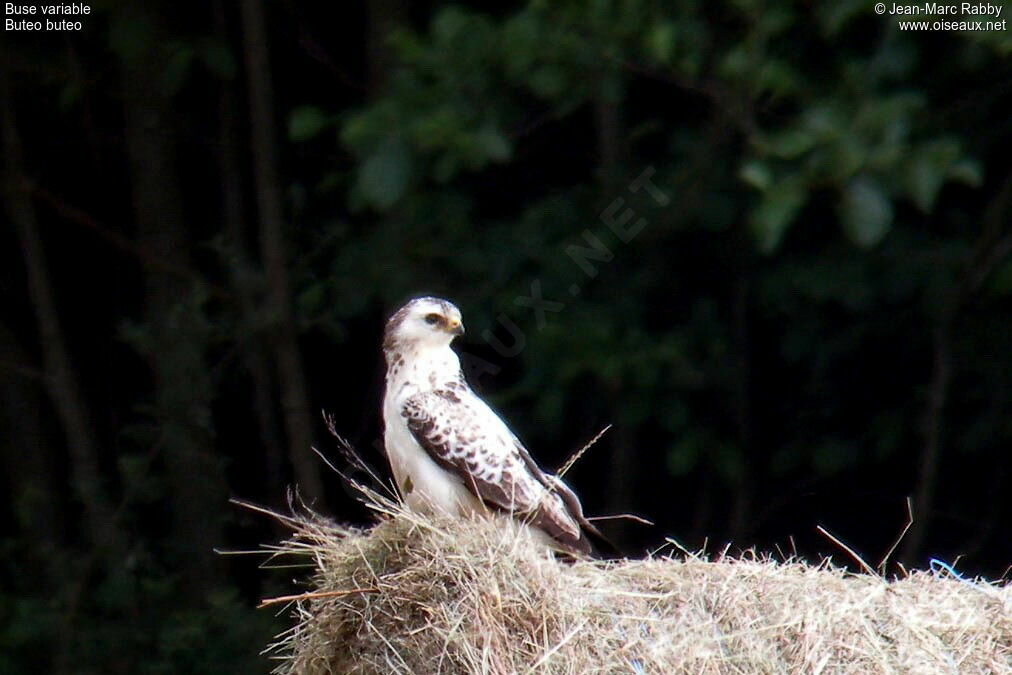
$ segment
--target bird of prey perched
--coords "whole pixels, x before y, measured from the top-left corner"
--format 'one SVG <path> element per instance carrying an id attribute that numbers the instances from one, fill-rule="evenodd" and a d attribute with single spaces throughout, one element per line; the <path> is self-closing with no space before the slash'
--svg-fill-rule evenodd
<path id="1" fill-rule="evenodd" d="M 383 410 L 385 449 L 401 496 L 411 510 L 427 512 L 439 511 L 455 516 L 492 511 L 508 513 L 533 529 L 536 537 L 555 549 L 572 554 L 588 554 L 593 551 L 587 533 L 600 538 L 602 534 L 584 517 L 579 499 L 559 477 L 543 472 L 507 425 L 466 383 L 457 354 L 449 347 L 454 338 L 464 333 L 460 310 L 448 300 L 422 296 L 403 305 L 386 323 L 383 346 L 387 366 Z"/>

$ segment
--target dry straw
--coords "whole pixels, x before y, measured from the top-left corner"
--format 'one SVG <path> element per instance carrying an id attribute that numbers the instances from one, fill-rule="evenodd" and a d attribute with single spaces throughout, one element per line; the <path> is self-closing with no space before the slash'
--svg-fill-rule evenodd
<path id="1" fill-rule="evenodd" d="M 610 562 L 556 560 L 510 520 L 500 517 L 465 521 L 430 518 L 407 512 L 394 502 L 371 493 L 371 506 L 381 514 L 380 523 L 367 531 L 338 526 L 310 514 L 286 519 L 295 534 L 274 551 L 273 564 L 309 563 L 315 571 L 305 592 L 265 601 L 266 605 L 292 612 L 295 623 L 266 652 L 280 661 L 276 673 L 306 675 L 328 673 L 659 673 L 1012 673 L 1012 587 L 954 579 L 944 574 L 915 572 L 892 582 L 871 574 L 853 575 L 827 561 L 817 567 L 797 561 L 779 562 L 757 555 L 708 561 L 698 556 Z"/>

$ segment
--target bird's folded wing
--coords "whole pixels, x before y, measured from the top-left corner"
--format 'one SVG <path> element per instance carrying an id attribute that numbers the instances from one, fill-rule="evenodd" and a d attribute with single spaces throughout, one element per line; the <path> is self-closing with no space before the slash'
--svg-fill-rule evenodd
<path id="1" fill-rule="evenodd" d="M 527 466 L 532 476 L 551 492 L 558 495 L 568 511 L 569 515 L 582 528 L 608 544 L 612 548 L 618 550 L 600 531 L 597 527 L 586 518 L 583 512 L 582 505 L 574 492 L 560 477 L 543 471 L 532 458 L 527 450 L 516 437 L 512 436 L 513 441 L 520 456 Z"/>
<path id="2" fill-rule="evenodd" d="M 401 412 L 417 442 L 440 466 L 458 476 L 467 487 L 484 502 L 522 517 L 528 516 L 532 523 L 567 545 L 583 548 L 583 537 L 576 519 L 570 514 L 560 498 L 550 490 L 533 460 L 495 414 L 479 399 L 450 390 L 434 390 L 417 394 L 406 401 Z M 531 467 L 541 475 L 534 475 Z"/>

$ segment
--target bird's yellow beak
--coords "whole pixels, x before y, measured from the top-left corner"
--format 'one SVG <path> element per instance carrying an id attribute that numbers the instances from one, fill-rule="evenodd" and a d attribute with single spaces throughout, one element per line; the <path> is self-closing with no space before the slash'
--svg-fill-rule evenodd
<path id="1" fill-rule="evenodd" d="M 459 320 L 451 319 L 447 323 L 447 331 L 453 335 L 459 336 L 464 334 L 465 332 L 464 326 L 462 324 Z"/>

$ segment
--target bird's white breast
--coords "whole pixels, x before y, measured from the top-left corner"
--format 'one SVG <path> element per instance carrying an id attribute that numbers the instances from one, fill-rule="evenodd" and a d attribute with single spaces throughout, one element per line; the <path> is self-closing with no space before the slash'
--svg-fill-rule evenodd
<path id="1" fill-rule="evenodd" d="M 460 367 L 456 354 L 450 348 L 426 350 L 405 354 L 399 365 L 388 370 L 383 407 L 384 429 L 384 444 L 399 491 L 406 504 L 413 510 L 426 512 L 437 510 L 452 515 L 462 515 L 481 509 L 481 505 L 459 478 L 440 467 L 417 442 L 401 413 L 406 400 L 416 394 L 443 386 L 457 377 Z"/>

